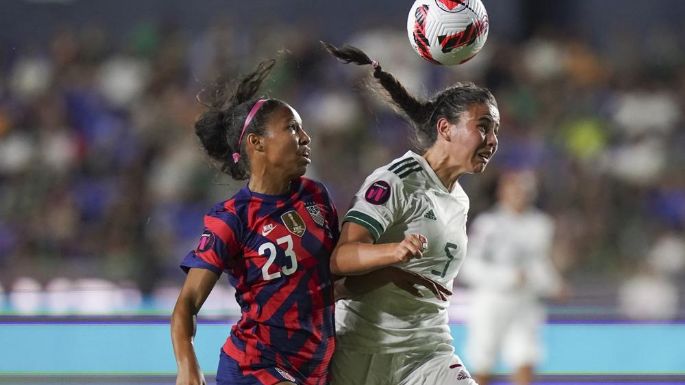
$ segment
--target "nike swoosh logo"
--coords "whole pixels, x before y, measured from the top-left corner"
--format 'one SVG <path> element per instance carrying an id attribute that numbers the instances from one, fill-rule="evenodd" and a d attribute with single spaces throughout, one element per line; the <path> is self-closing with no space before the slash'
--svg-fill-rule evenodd
<path id="1" fill-rule="evenodd" d="M 262 236 L 266 236 L 276 228 L 275 226 L 271 226 L 273 227 L 264 228 L 262 231 Z"/>

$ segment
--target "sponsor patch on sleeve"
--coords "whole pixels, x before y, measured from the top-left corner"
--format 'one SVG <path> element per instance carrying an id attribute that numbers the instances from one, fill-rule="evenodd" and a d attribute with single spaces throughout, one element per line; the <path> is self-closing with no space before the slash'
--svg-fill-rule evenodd
<path id="1" fill-rule="evenodd" d="M 215 236 L 211 231 L 207 230 L 205 230 L 201 236 L 196 251 L 201 252 L 202 252 L 209 250 L 214 244 L 215 240 Z"/>
<path id="2" fill-rule="evenodd" d="M 388 201 L 391 194 L 391 188 L 389 184 L 382 180 L 374 182 L 365 192 L 365 197 L 366 201 L 370 203 L 375 205 L 379 205 L 383 204 Z"/>

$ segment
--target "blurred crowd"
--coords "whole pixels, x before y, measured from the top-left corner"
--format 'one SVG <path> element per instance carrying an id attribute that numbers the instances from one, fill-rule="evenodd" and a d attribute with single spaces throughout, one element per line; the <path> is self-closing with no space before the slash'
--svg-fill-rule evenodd
<path id="1" fill-rule="evenodd" d="M 313 140 L 313 164 L 308 174 L 327 183 L 342 214 L 365 175 L 413 146 L 406 123 L 364 89 L 370 69 L 341 65 L 323 51 L 317 42 L 325 33 L 285 26 L 238 32 L 227 21 L 217 20 L 200 33 L 190 34 L 170 24 L 141 24 L 117 37 L 97 25 L 63 26 L 47 41 L 29 45 L 0 47 L 0 287 L 9 292 L 20 277 L 30 277 L 41 287 L 55 285 L 54 279 L 97 278 L 149 294 L 183 280 L 178 262 L 199 241 L 203 212 L 241 187 L 210 164 L 194 135 L 193 122 L 203 108 L 195 96 L 219 74 L 244 74 L 265 58 L 278 57 L 278 66 L 265 94 L 286 100 L 298 109 Z M 341 41 L 361 46 L 416 94 L 427 95 L 456 81 L 470 80 L 491 88 L 499 103 L 502 119 L 499 151 L 484 175 L 461 180 L 471 198 L 472 217 L 492 205 L 497 175 L 508 169 L 533 169 L 542 181 L 537 204 L 555 219 L 557 230 L 553 257 L 570 281 L 594 280 L 611 287 L 621 287 L 618 298 L 629 306 L 648 290 L 634 288 L 650 278 L 676 298 L 685 260 L 685 118 L 682 111 L 685 106 L 685 36 L 664 30 L 657 44 L 627 43 L 620 39 L 598 41 L 541 27 L 521 42 L 491 35 L 485 49 L 472 62 L 453 68 L 438 67 L 423 61 L 411 51 L 404 29 L 366 29 Z"/>

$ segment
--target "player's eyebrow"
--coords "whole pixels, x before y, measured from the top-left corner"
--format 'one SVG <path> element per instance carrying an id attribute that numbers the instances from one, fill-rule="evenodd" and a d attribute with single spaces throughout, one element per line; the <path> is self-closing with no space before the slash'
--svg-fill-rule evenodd
<path id="1" fill-rule="evenodd" d="M 484 123 L 492 127 L 496 135 L 498 134 L 500 125 L 498 121 L 489 113 L 486 113 L 488 114 L 482 116 L 478 119 L 478 123 Z"/>
<path id="2" fill-rule="evenodd" d="M 481 123 L 494 124 L 498 124 L 498 123 L 493 116 L 488 113 L 487 115 L 484 115 L 478 118 L 478 122 Z"/>

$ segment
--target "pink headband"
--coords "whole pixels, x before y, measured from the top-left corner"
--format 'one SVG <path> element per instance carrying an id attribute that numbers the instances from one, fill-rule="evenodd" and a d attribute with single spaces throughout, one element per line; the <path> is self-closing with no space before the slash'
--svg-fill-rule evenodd
<path id="1" fill-rule="evenodd" d="M 259 99 L 253 106 L 249 112 L 245 120 L 238 143 L 238 151 L 233 153 L 232 156 L 234 163 L 238 163 L 240 159 L 240 148 L 243 136 L 247 127 L 251 122 L 261 107 L 268 99 Z"/>

